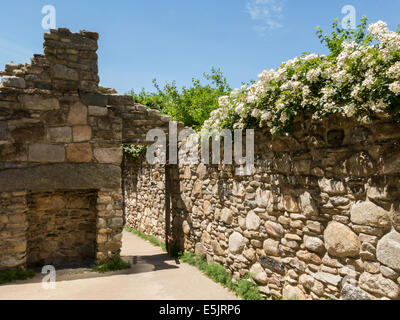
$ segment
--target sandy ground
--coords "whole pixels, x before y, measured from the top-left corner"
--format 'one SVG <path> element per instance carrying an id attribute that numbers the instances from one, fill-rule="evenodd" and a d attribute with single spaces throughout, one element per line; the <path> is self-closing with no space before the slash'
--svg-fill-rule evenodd
<path id="1" fill-rule="evenodd" d="M 81 270 L 67 270 L 57 271 L 57 277 L 56 288 L 52 290 L 42 288 L 42 280 L 43 276 L 39 275 L 32 280 L 13 283 L 13 284 L 0 286 L 0 300 L 128 300 L 233 300 L 239 298 L 205 276 L 195 268 L 170 258 L 159 248 L 129 233 L 124 230 L 122 252 L 121 256 L 130 260 L 132 264 L 132 269 L 111 273 L 105 275 Z"/>

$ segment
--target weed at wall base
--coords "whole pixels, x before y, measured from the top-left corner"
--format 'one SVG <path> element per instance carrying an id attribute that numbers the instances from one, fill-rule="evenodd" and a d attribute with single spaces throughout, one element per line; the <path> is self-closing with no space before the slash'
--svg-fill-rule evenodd
<path id="1" fill-rule="evenodd" d="M 129 232 L 143 239 L 144 240 L 149 242 L 155 246 L 160 247 L 164 251 L 162 252 L 167 252 L 166 248 L 165 243 L 160 242 L 158 239 L 153 236 L 149 236 L 147 235 L 143 232 L 139 230 L 134 229 L 127 226 L 125 226 L 124 229 Z"/>
<path id="2" fill-rule="evenodd" d="M 248 275 L 243 278 L 233 281 L 232 277 L 225 269 L 222 265 L 215 263 L 209 264 L 205 261 L 204 257 L 195 256 L 194 252 L 186 252 L 180 254 L 180 260 L 191 265 L 196 267 L 200 270 L 211 279 L 227 288 L 245 300 L 266 300 L 260 293 L 257 285 L 250 280 L 250 275 Z"/>
<path id="3" fill-rule="evenodd" d="M 98 265 L 94 266 L 93 271 L 99 272 L 102 273 L 117 271 L 131 268 L 131 264 L 125 261 L 118 255 L 111 260 L 107 262 L 102 265 Z"/>
<path id="4" fill-rule="evenodd" d="M 21 268 L 16 268 L 16 269 L 0 271 L 0 285 L 7 283 L 9 283 L 21 280 L 25 280 L 33 278 L 35 276 L 35 272 L 32 270 L 24 270 Z"/>

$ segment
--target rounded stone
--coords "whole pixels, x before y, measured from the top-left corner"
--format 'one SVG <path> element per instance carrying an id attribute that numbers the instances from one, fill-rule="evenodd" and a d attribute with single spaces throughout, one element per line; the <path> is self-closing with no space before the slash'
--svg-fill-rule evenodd
<path id="1" fill-rule="evenodd" d="M 184 221 L 182 225 L 182 229 L 185 234 L 189 234 L 191 229 L 189 223 L 186 221 Z"/>
<path id="2" fill-rule="evenodd" d="M 341 293 L 343 301 L 344 300 L 372 300 L 368 297 L 370 296 L 363 290 L 359 288 L 349 284 L 348 284 L 344 286 Z"/>
<path id="3" fill-rule="evenodd" d="M 260 218 L 252 211 L 247 215 L 246 222 L 246 226 L 247 230 L 254 231 L 255 231 L 259 230 L 260 224 Z"/>
<path id="4" fill-rule="evenodd" d="M 221 221 L 228 225 L 232 223 L 233 221 L 233 215 L 231 210 L 227 208 L 225 208 L 222 210 L 221 217 Z"/>
<path id="5" fill-rule="evenodd" d="M 400 293 L 400 289 L 398 285 L 393 281 L 385 278 L 381 275 L 373 275 L 365 272 L 359 277 L 359 282 L 360 288 L 366 291 L 375 295 L 384 296 L 393 299 L 397 299 Z"/>
<path id="6" fill-rule="evenodd" d="M 253 279 L 259 284 L 263 285 L 268 284 L 268 276 L 264 269 L 261 265 L 260 263 L 256 263 L 251 267 L 250 272 L 250 273 Z"/>
<path id="7" fill-rule="evenodd" d="M 265 226 L 267 233 L 273 237 L 277 238 L 281 238 L 283 237 L 285 232 L 284 228 L 279 224 L 271 221 L 267 221 L 269 222 L 266 222 Z"/>
<path id="8" fill-rule="evenodd" d="M 248 260 L 252 262 L 253 261 L 255 261 L 256 257 L 256 253 L 254 249 L 250 248 L 251 249 L 248 249 L 243 252 L 243 256 Z"/>
<path id="9" fill-rule="evenodd" d="M 244 247 L 244 240 L 243 236 L 239 233 L 238 232 L 234 232 L 229 238 L 229 249 L 231 253 L 235 254 L 239 254 L 243 251 Z"/>
<path id="10" fill-rule="evenodd" d="M 205 247 L 202 243 L 197 243 L 195 247 L 195 255 L 198 256 L 206 256 L 207 252 L 206 248 Z"/>
<path id="11" fill-rule="evenodd" d="M 312 288 L 316 280 L 311 276 L 306 274 L 302 274 L 299 279 L 299 283 L 305 288 L 310 289 Z"/>
<path id="12" fill-rule="evenodd" d="M 306 236 L 304 240 L 304 244 L 307 249 L 313 252 L 321 253 L 325 252 L 325 247 L 323 242 L 321 239 L 314 237 L 308 237 Z"/>
<path id="13" fill-rule="evenodd" d="M 301 195 L 300 196 L 300 203 L 302 211 L 303 214 L 307 217 L 317 216 L 319 212 L 318 211 L 317 207 L 314 200 L 309 192 L 305 192 Z"/>
<path id="14" fill-rule="evenodd" d="M 279 256 L 279 241 L 274 240 L 270 238 L 266 240 L 265 240 L 263 244 L 263 248 L 266 254 L 266 255 L 273 256 Z"/>
<path id="15" fill-rule="evenodd" d="M 306 300 L 306 296 L 305 295 L 301 290 L 300 288 L 289 285 L 288 285 L 284 287 L 282 295 L 283 295 L 283 300 Z"/>
<path id="16" fill-rule="evenodd" d="M 396 232 L 397 231 L 392 231 L 381 239 L 378 243 L 377 248 L 377 259 L 383 264 L 387 266 L 396 270 L 400 270 L 400 233 Z"/>
<path id="17" fill-rule="evenodd" d="M 360 252 L 361 246 L 360 240 L 354 232 L 348 227 L 340 223 L 336 222 L 331 222 L 326 229 L 324 233 L 325 246 L 329 254 L 333 256 L 340 257 L 358 257 Z"/>
<path id="18" fill-rule="evenodd" d="M 382 208 L 369 201 L 364 202 L 360 202 L 354 205 L 351 210 L 351 221 L 356 224 L 361 225 L 365 225 L 375 227 L 389 228 L 391 225 L 390 217 L 388 212 Z"/>

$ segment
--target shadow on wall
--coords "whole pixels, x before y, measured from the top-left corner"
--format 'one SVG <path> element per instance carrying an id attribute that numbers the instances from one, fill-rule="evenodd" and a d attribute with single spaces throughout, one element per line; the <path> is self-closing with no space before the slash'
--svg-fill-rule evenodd
<path id="1" fill-rule="evenodd" d="M 180 174 L 178 165 L 168 165 L 169 174 L 166 176 L 170 178 L 170 183 L 169 188 L 166 188 L 166 193 L 170 195 L 170 208 L 166 208 L 166 211 L 171 213 L 172 217 L 172 227 L 170 235 L 169 253 L 175 254 L 174 250 L 175 251 L 183 251 L 185 248 L 185 244 L 186 236 L 189 236 L 188 231 L 189 233 L 192 225 L 191 217 L 188 212 L 191 212 L 191 201 L 188 203 L 184 201 L 183 194 L 183 190 L 181 190 L 181 185 L 179 175 Z M 188 228 L 184 228 L 187 223 L 189 226 Z"/>

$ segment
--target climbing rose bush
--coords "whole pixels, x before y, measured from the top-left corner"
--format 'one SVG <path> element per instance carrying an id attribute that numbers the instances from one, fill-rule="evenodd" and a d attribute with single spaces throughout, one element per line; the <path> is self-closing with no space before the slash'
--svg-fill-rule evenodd
<path id="1" fill-rule="evenodd" d="M 334 31 L 331 36 L 323 36 L 321 30 L 317 31 L 321 40 L 327 44 L 331 52 L 328 56 L 316 54 L 305 54 L 284 63 L 276 70 L 265 70 L 259 76 L 257 82 L 249 86 L 245 85 L 231 92 L 230 96 L 224 96 L 219 99 L 220 108 L 212 112 L 210 117 L 204 124 L 205 129 L 220 128 L 242 129 L 252 127 L 269 127 L 273 134 L 289 134 L 295 117 L 302 114 L 318 121 L 331 114 L 339 113 L 349 117 L 355 117 L 364 122 L 368 122 L 375 117 L 389 117 L 398 118 L 400 102 L 400 33 L 388 30 L 386 22 L 380 21 L 367 27 L 367 21 L 365 17 L 356 31 L 349 31 L 338 28 L 338 19 L 333 23 Z"/>

